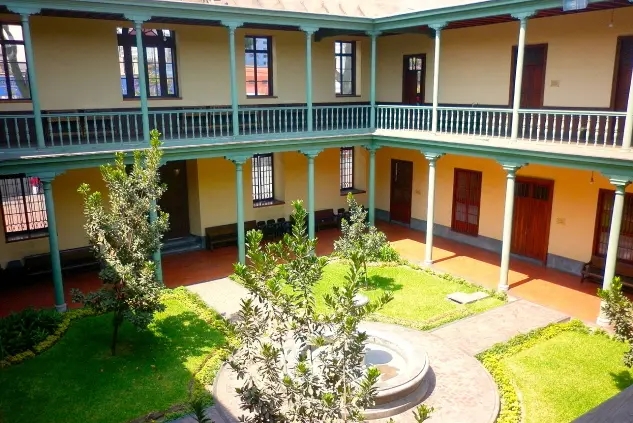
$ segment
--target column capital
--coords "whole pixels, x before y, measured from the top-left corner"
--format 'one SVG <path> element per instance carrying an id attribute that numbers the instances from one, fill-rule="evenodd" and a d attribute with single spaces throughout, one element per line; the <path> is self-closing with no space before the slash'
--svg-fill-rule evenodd
<path id="1" fill-rule="evenodd" d="M 37 14 L 41 12 L 41 8 L 40 7 L 20 5 L 19 3 L 7 3 L 6 6 L 8 10 L 16 14 L 20 14 L 22 20 L 27 19 L 31 15 Z"/>
<path id="2" fill-rule="evenodd" d="M 427 161 L 431 162 L 429 163 L 434 163 L 440 158 L 444 155 L 444 153 L 432 152 L 422 152 Z"/>
<path id="3" fill-rule="evenodd" d="M 151 19 L 151 15 L 134 13 L 129 13 L 131 14 L 124 14 L 125 19 L 132 21 L 137 25 L 142 25 L 143 22 L 148 21 Z"/>
<path id="4" fill-rule="evenodd" d="M 437 22 L 429 23 L 427 26 L 436 31 L 440 31 L 445 27 L 446 27 L 448 23 L 444 21 L 440 21 L 442 22 Z"/>
<path id="5" fill-rule="evenodd" d="M 378 150 L 382 147 L 381 146 L 369 145 L 364 145 L 363 148 L 365 148 L 371 154 L 375 154 L 377 150 Z"/>
<path id="6" fill-rule="evenodd" d="M 512 17 L 519 20 L 523 23 L 527 21 L 527 19 L 536 14 L 536 10 L 529 10 L 525 11 L 517 12 L 511 14 Z"/>
<path id="7" fill-rule="evenodd" d="M 301 31 L 305 32 L 308 37 L 312 36 L 315 32 L 319 30 L 319 28 L 315 26 L 301 26 L 300 29 Z"/>
<path id="8" fill-rule="evenodd" d="M 366 31 L 366 34 L 371 37 L 373 38 L 377 38 L 381 33 L 382 35 L 382 31 L 378 30 L 368 30 L 370 31 Z"/>
<path id="9" fill-rule="evenodd" d="M 517 171 L 522 167 L 526 165 L 526 163 L 506 162 L 500 162 L 500 163 L 502 167 L 506 172 L 508 177 L 513 177 L 515 176 Z"/>
<path id="10" fill-rule="evenodd" d="M 242 26 L 243 26 L 244 23 L 240 21 L 225 20 L 221 22 L 221 24 L 229 29 L 229 31 L 234 31 L 238 28 Z"/>
<path id="11" fill-rule="evenodd" d="M 300 150 L 301 153 L 307 157 L 307 158 L 312 159 L 316 158 L 323 150 L 321 149 L 309 149 L 307 150 Z"/>
<path id="12" fill-rule="evenodd" d="M 253 156 L 249 155 L 229 155 L 224 158 L 232 162 L 237 165 L 242 165 Z"/>
<path id="13" fill-rule="evenodd" d="M 630 184 L 632 179 L 630 176 L 618 175 L 608 174 L 603 175 L 606 176 L 609 180 L 610 184 L 611 184 L 616 187 L 616 189 L 620 188 L 623 190 Z"/>

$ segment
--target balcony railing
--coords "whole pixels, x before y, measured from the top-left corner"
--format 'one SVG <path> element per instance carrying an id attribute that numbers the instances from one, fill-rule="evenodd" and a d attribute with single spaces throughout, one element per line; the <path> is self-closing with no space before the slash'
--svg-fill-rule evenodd
<path id="1" fill-rule="evenodd" d="M 547 110 L 519 110 L 518 139 L 532 142 L 597 146 L 621 146 L 626 115 L 622 112 Z M 44 112 L 42 118 L 46 147 L 69 147 L 82 145 L 119 144 L 143 141 L 141 110 L 122 111 Z M 149 110 L 149 126 L 161 132 L 163 140 L 176 142 L 184 140 L 229 138 L 233 136 L 232 110 L 228 108 L 199 107 L 195 108 Z M 509 108 L 439 107 L 437 115 L 437 133 L 447 135 L 487 138 L 511 138 L 512 112 Z M 303 133 L 308 131 L 308 115 L 306 106 L 241 107 L 238 112 L 239 136 L 246 136 Z M 315 106 L 312 111 L 313 132 L 370 131 L 371 105 L 343 105 Z M 379 105 L 376 109 L 376 129 L 402 131 L 431 132 L 433 125 L 433 115 L 431 106 Z M 37 147 L 34 115 L 29 113 L 0 114 L 0 149 L 28 149 Z"/>

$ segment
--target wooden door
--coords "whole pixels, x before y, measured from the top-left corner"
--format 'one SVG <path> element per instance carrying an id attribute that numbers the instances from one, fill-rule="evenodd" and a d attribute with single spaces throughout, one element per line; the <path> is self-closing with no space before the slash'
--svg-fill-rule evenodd
<path id="1" fill-rule="evenodd" d="M 478 226 L 480 209 L 482 178 L 482 173 L 478 171 L 459 169 L 455 169 L 454 176 L 452 219 L 451 228 L 454 231 L 474 236 L 478 236 Z"/>
<path id="2" fill-rule="evenodd" d="M 515 189 L 514 204 L 514 211 L 512 232 L 511 253 L 539 260 L 546 265 L 547 257 L 553 195 L 553 181 L 528 178 L 517 178 Z"/>
<path id="3" fill-rule="evenodd" d="M 525 45 L 521 93 L 520 109 L 538 109 L 543 107 L 544 97 L 547 48 L 545 43 L 540 45 Z M 516 69 L 517 51 L 517 47 L 513 47 L 512 66 L 510 93 L 510 107 L 513 103 L 514 87 L 514 77 Z"/>
<path id="4" fill-rule="evenodd" d="M 406 224 L 410 224 L 411 218 L 412 193 L 413 171 L 413 162 L 407 161 L 392 159 L 391 164 L 391 179 L 390 202 L 390 220 Z"/>
<path id="5" fill-rule="evenodd" d="M 169 214 L 169 229 L 164 238 L 166 240 L 185 237 L 190 235 L 187 180 L 186 161 L 173 161 L 167 163 L 160 168 L 161 181 L 165 184 L 167 188 L 159 202 L 161 209 Z"/>
<path id="6" fill-rule="evenodd" d="M 426 54 L 416 54 L 414 55 L 405 55 L 403 58 L 403 93 L 402 100 L 403 104 L 415 105 L 424 104 L 425 89 L 425 78 L 426 58 Z"/>
<path id="7" fill-rule="evenodd" d="M 616 68 L 615 71 L 612 106 L 613 110 L 620 111 L 626 111 L 629 91 L 633 66 L 633 36 L 619 37 L 618 43 Z"/>

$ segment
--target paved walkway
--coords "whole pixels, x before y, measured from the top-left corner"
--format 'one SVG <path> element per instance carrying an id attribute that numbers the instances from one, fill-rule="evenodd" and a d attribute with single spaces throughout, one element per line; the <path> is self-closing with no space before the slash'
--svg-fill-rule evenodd
<path id="1" fill-rule="evenodd" d="M 499 342 L 504 342 L 516 335 L 556 322 L 568 320 L 568 316 L 525 300 L 513 300 L 505 305 L 471 317 L 454 322 L 425 333 L 397 326 L 392 329 L 420 337 L 429 356 L 433 377 L 430 393 L 424 401 L 437 409 L 431 422 L 452 423 L 493 423 L 498 411 L 498 395 L 496 386 L 488 374 L 474 356 Z M 234 319 L 240 307 L 240 300 L 248 293 L 242 286 L 228 278 L 224 278 L 189 286 L 189 290 L 199 294 L 207 304 L 229 319 Z M 234 389 L 238 386 L 235 376 L 230 370 L 223 368 L 218 375 L 214 388 L 215 406 L 208 410 L 215 423 L 233 423 L 241 413 Z M 411 410 L 395 417 L 399 423 L 413 423 Z M 190 423 L 194 421 L 190 416 L 176 421 L 178 423 Z M 365 325 L 381 325 L 369 322 Z"/>

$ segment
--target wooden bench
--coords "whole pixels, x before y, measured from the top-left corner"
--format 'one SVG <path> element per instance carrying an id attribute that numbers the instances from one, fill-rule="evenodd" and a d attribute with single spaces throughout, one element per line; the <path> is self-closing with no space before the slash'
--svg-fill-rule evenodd
<path id="1" fill-rule="evenodd" d="M 604 280 L 605 261 L 606 261 L 605 257 L 593 256 L 588 263 L 585 263 L 581 272 L 581 283 L 588 279 L 600 283 Z M 620 278 L 622 285 L 633 288 L 633 265 L 620 262 L 616 262 L 615 276 Z"/>
<path id="2" fill-rule="evenodd" d="M 325 209 L 321 210 L 315 211 L 314 220 L 315 218 L 315 229 L 318 231 L 322 229 L 329 228 L 333 228 L 338 227 L 338 222 L 336 216 L 333 211 L 333 209 Z"/>
<path id="3" fill-rule="evenodd" d="M 212 250 L 216 247 L 232 245 L 237 245 L 237 223 L 229 224 L 205 228 L 206 250 Z M 245 233 L 252 229 L 256 229 L 256 220 L 244 222 Z"/>
<path id="4" fill-rule="evenodd" d="M 91 246 L 82 247 L 64 250 L 60 251 L 60 262 L 62 271 L 87 270 L 95 270 L 99 268 L 99 263 L 95 256 Z M 24 256 L 24 271 L 26 275 L 32 277 L 52 274 L 52 268 L 51 255 L 48 253 Z"/>

